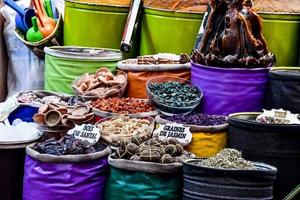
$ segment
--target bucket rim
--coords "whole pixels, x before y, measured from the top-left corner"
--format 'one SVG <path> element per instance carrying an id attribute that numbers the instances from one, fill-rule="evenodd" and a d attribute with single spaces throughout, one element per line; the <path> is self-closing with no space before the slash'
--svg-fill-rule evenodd
<path id="1" fill-rule="evenodd" d="M 264 20 L 264 16 L 267 17 L 269 17 L 273 19 L 273 18 L 282 17 L 286 18 L 287 19 L 293 18 L 294 19 L 300 19 L 300 12 L 296 13 L 298 12 L 291 13 L 281 12 L 277 12 L 261 11 L 256 12 L 260 15 L 264 15 L 262 16 Z"/>
<path id="2" fill-rule="evenodd" d="M 126 9 L 130 8 L 130 5 L 126 6 L 127 5 L 119 5 L 105 4 L 101 4 L 93 2 L 82 2 L 75 0 L 65 0 L 66 3 L 75 3 L 80 5 L 95 6 L 106 8 L 126 8 Z"/>
<path id="3" fill-rule="evenodd" d="M 259 167 L 260 168 L 252 169 L 226 169 L 222 168 L 206 167 L 193 164 L 190 162 L 197 162 L 198 160 L 202 160 L 207 158 L 191 158 L 193 159 L 188 159 L 183 162 L 183 166 L 187 165 L 191 167 L 195 167 L 199 168 L 213 172 L 224 172 L 229 175 L 230 175 L 231 172 L 232 174 L 239 173 L 243 173 L 247 174 L 248 173 L 250 174 L 258 172 L 265 172 L 275 174 L 277 173 L 277 168 L 274 166 L 262 162 L 250 161 L 255 167 Z"/>
<path id="4" fill-rule="evenodd" d="M 172 10 L 160 8 L 158 8 L 147 6 L 143 6 L 144 12 L 146 14 L 157 14 L 159 16 L 179 17 L 186 18 L 191 18 L 189 17 L 193 16 L 192 19 L 201 19 L 203 17 L 204 13 L 202 12 L 188 11 Z"/>
<path id="5" fill-rule="evenodd" d="M 123 59 L 123 55 L 121 51 L 115 49 L 103 48 L 91 47 L 71 46 L 54 46 L 50 47 L 45 47 L 44 50 L 46 55 L 48 55 L 56 57 L 69 59 L 80 60 L 84 60 L 103 61 L 118 61 Z M 89 55 L 91 56 L 86 56 L 78 55 L 66 52 L 60 51 L 64 49 L 85 49 L 96 50 L 101 51 L 101 50 L 114 52 L 117 54 L 116 55 L 109 56 L 105 57 L 97 56 Z M 120 54 L 118 56 L 117 52 L 118 53 Z"/>
<path id="6" fill-rule="evenodd" d="M 275 67 L 271 69 L 269 73 L 269 76 L 271 79 L 291 81 L 300 81 L 300 72 L 299 74 L 287 73 L 283 73 L 285 72 L 300 71 L 300 67 Z"/>
<path id="7" fill-rule="evenodd" d="M 273 68 L 271 67 L 256 67 L 252 68 L 248 67 L 247 68 L 239 67 L 220 67 L 204 65 L 191 61 L 191 66 L 197 67 L 206 68 L 211 70 L 226 71 L 226 72 L 233 71 L 231 72 L 237 71 L 235 72 L 245 71 L 249 72 L 249 71 L 253 72 L 262 71 L 268 71 Z"/>

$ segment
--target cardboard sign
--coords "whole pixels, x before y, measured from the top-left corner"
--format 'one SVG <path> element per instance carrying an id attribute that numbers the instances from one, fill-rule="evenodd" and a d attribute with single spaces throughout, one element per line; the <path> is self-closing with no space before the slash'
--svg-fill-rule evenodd
<path id="1" fill-rule="evenodd" d="M 189 129 L 190 129 L 190 127 L 186 127 L 182 124 L 174 123 L 168 123 L 165 125 L 160 125 L 160 127 L 154 131 L 154 135 L 158 137 L 161 140 L 165 140 L 168 138 L 173 138 L 177 140 L 181 145 L 185 146 L 189 144 L 191 142 L 192 138 L 192 134 Z"/>
<path id="2" fill-rule="evenodd" d="M 98 128 L 94 125 L 87 124 L 84 124 L 80 125 L 76 125 L 75 128 L 72 129 L 68 131 L 69 136 L 70 135 L 74 135 L 75 138 L 83 141 L 87 141 L 90 145 L 93 145 L 97 143 L 100 138 L 100 135 L 99 128 Z"/>

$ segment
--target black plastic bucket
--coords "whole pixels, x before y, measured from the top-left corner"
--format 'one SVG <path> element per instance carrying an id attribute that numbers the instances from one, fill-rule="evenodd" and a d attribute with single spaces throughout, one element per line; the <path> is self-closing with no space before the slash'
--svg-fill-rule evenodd
<path id="1" fill-rule="evenodd" d="M 255 122 L 255 120 L 259 113 L 236 113 L 229 116 L 228 145 L 230 148 L 234 148 L 240 150 L 245 158 L 251 160 L 264 162 L 274 166 L 278 169 L 277 179 L 274 185 L 274 199 L 282 199 L 300 183 L 300 125 L 274 125 Z"/>
<path id="2" fill-rule="evenodd" d="M 300 113 L 300 67 L 277 67 L 272 69 L 269 73 L 270 81 L 268 93 L 267 107 L 271 109 L 272 108 L 282 108 L 290 111 L 293 113 Z"/>
<path id="3" fill-rule="evenodd" d="M 234 170 L 202 167 L 197 165 L 198 159 L 191 159 L 183 163 L 184 182 L 183 189 L 183 200 L 202 200 L 213 199 L 220 200 L 224 199 L 228 200 L 245 199 L 273 199 L 273 183 L 276 178 L 277 169 L 275 167 L 262 163 L 254 162 L 256 169 L 252 170 Z"/>
<path id="4" fill-rule="evenodd" d="M 26 144 L 22 144 L 18 145 L 11 144 L 3 145 L 5 144 L 0 144 L 0 199 L 3 200 L 18 200 L 22 199 L 23 180 L 24 166 L 25 154 L 25 150 Z"/>

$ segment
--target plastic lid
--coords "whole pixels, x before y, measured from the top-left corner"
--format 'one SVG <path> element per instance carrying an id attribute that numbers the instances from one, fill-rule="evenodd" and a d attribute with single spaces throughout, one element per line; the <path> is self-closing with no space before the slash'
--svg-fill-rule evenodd
<path id="1" fill-rule="evenodd" d="M 52 47 L 45 47 L 44 52 L 45 50 L 46 56 L 49 55 L 57 57 L 81 60 L 92 60 L 111 61 L 118 61 L 123 59 L 123 55 L 121 51 L 111 49 L 99 48 L 80 47 L 68 46 L 58 47 L 60 46 L 56 46 Z"/>

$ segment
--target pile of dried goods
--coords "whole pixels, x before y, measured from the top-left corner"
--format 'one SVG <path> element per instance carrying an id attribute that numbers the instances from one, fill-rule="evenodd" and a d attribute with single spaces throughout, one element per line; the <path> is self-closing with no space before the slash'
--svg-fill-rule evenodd
<path id="1" fill-rule="evenodd" d="M 92 107 L 101 111 L 112 112 L 110 113 L 127 114 L 131 114 L 147 112 L 153 111 L 155 109 L 146 101 L 141 99 L 131 98 L 110 98 L 106 99 L 98 99 L 95 101 L 91 103 Z"/>
<path id="2" fill-rule="evenodd" d="M 227 148 L 225 149 L 224 149 L 215 156 L 210 158 L 201 160 L 198 164 L 199 166 L 206 167 L 217 168 L 228 169 L 251 170 L 255 169 L 253 163 L 242 158 L 242 154 L 240 151 L 233 149 Z"/>
<path id="3" fill-rule="evenodd" d="M 171 138 L 167 139 L 166 141 L 162 141 L 156 138 L 152 138 L 144 142 L 139 136 L 134 136 L 128 140 L 124 141 L 119 149 L 115 152 L 115 157 L 119 159 L 125 159 L 135 161 L 157 162 L 158 163 L 167 163 L 182 162 L 190 157 L 189 153 L 183 149 L 183 146 L 178 143 L 175 139 Z"/>

